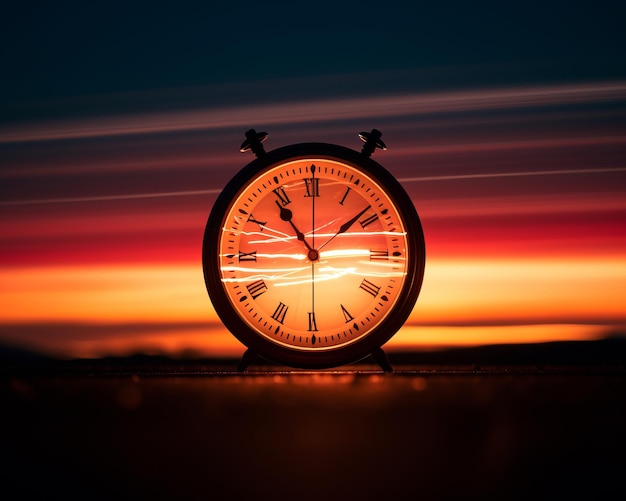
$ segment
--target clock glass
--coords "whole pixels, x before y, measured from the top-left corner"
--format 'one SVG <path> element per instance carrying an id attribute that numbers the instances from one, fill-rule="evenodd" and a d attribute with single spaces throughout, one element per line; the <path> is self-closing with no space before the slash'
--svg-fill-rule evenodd
<path id="1" fill-rule="evenodd" d="M 262 170 L 241 187 L 225 210 L 217 240 L 217 272 L 230 308 L 261 339 L 282 349 L 304 352 L 321 352 L 341 349 L 357 342 L 382 324 L 406 293 L 407 267 L 410 259 L 423 261 L 423 256 L 411 256 L 412 249 L 408 242 L 406 221 L 402 217 L 392 194 L 364 170 L 339 160 L 310 157 L 285 161 Z"/>

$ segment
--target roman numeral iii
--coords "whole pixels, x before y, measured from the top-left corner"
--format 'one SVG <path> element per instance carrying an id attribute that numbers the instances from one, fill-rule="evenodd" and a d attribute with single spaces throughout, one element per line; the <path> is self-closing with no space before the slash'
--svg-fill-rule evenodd
<path id="1" fill-rule="evenodd" d="M 383 250 L 374 250 L 370 249 L 370 260 L 388 260 L 389 255 L 387 249 Z"/>
<path id="2" fill-rule="evenodd" d="M 375 297 L 377 296 L 379 292 L 381 287 L 380 287 L 365 279 L 363 279 L 362 284 L 361 282 L 360 289 L 361 289 Z"/>

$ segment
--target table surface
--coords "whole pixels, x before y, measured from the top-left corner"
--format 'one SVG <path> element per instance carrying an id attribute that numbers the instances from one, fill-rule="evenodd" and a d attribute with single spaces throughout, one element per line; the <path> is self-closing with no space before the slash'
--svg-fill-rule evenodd
<path id="1" fill-rule="evenodd" d="M 600 498 L 625 494 L 626 376 L 623 364 L 506 365 L 470 364 L 427 365 L 401 362 L 392 374 L 366 363 L 339 370 L 293 371 L 259 364 L 246 373 L 233 372 L 231 364 L 143 359 L 13 365 L 0 374 L 2 489 L 20 499 L 33 497 L 64 498 L 246 499 L 428 499 L 449 497 L 542 498 L 573 495 Z"/>

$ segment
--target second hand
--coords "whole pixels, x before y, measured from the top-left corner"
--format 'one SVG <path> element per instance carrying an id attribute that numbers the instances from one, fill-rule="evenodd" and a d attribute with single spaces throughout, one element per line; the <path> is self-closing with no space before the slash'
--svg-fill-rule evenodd
<path id="1" fill-rule="evenodd" d="M 315 181 L 315 172 L 316 168 L 314 164 L 311 167 L 312 178 L 311 181 L 312 209 L 312 238 L 311 240 L 313 249 L 315 249 L 315 199 L 318 193 Z M 311 260 L 311 285 L 312 303 L 311 308 L 312 310 L 313 324 L 309 326 L 313 330 L 317 330 L 315 319 L 315 260 Z M 319 258 L 319 254 L 315 257 Z"/>

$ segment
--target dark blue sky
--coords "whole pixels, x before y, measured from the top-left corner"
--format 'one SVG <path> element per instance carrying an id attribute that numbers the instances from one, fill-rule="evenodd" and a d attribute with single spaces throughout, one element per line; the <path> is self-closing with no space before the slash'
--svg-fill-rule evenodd
<path id="1" fill-rule="evenodd" d="M 56 2 L 14 3 L 2 16 L 0 35 L 3 77 L 0 81 L 0 107 L 4 121 L 52 112 L 63 113 L 55 99 L 109 95 L 188 87 L 222 86 L 215 99 L 263 99 L 263 91 L 256 97 L 255 84 L 284 79 L 301 79 L 291 93 L 352 93 L 362 89 L 341 88 L 339 76 L 358 73 L 391 75 L 387 78 L 365 79 L 359 84 L 368 91 L 390 92 L 399 87 L 447 87 L 620 78 L 626 76 L 625 58 L 626 36 L 623 26 L 626 10 L 623 2 L 528 2 L 512 4 L 505 2 L 346 2 L 222 2 L 191 3 L 111 2 L 105 4 Z M 330 86 L 308 78 L 334 76 Z M 228 91 L 223 85 L 240 84 Z M 157 106 L 168 107 L 167 99 Z"/>

